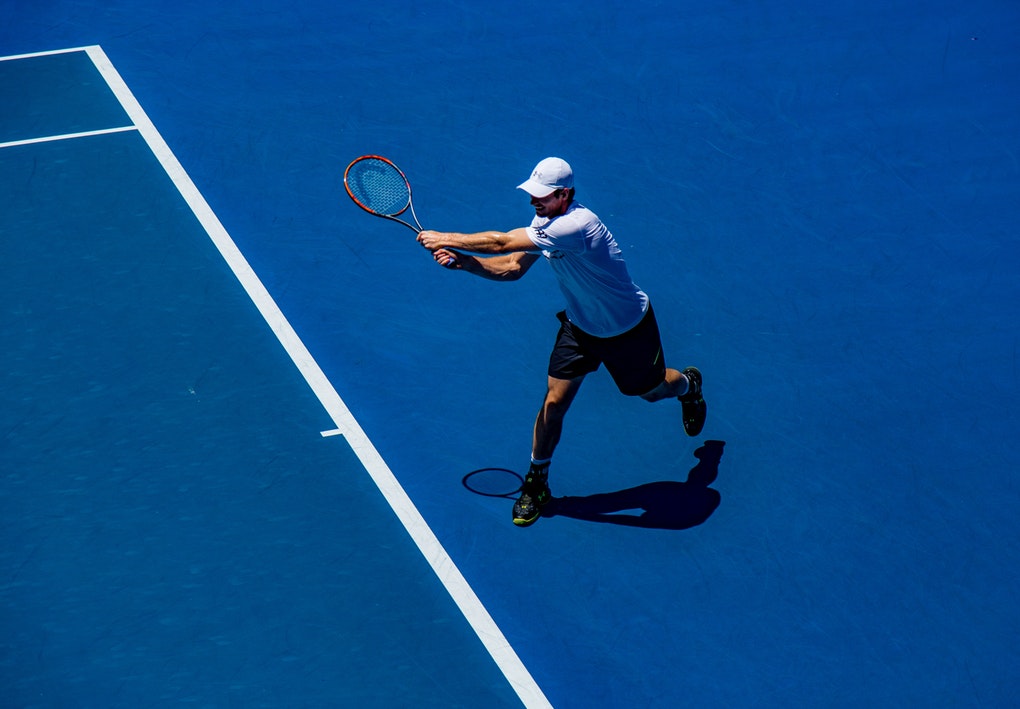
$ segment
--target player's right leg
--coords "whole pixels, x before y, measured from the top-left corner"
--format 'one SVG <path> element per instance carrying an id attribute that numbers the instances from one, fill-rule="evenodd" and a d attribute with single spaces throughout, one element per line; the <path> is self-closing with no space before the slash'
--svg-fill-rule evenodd
<path id="1" fill-rule="evenodd" d="M 532 461 L 521 489 L 521 494 L 513 508 L 513 523 L 519 526 L 527 526 L 535 522 L 540 515 L 541 509 L 551 498 L 551 492 L 548 485 L 548 471 L 550 462 L 562 432 L 563 420 L 583 381 L 583 376 L 572 379 L 560 379 L 550 376 L 548 380 L 547 392 L 541 408 L 536 418 L 533 437 Z"/>
<path id="2" fill-rule="evenodd" d="M 584 376 L 571 379 L 561 379 L 548 376 L 547 390 L 543 404 L 536 418 L 533 435 L 532 460 L 546 460 L 551 459 L 562 434 L 563 420 L 583 381 Z"/>

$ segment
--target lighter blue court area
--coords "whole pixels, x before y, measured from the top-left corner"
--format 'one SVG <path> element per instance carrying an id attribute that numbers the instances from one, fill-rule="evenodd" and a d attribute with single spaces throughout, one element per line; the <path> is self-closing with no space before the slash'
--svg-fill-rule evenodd
<path id="1" fill-rule="evenodd" d="M 462 3 L 142 3 L 23 3 L 0 11 L 0 57 L 0 95 L 0 377 L 0 685 L 10 706 L 835 707 L 886 706 L 1012 707 L 1020 701 L 1020 503 L 1017 399 L 1020 395 L 1020 11 L 1010 2 L 721 3 L 520 3 L 491 7 Z M 678 405 L 623 398 L 603 370 L 587 378 L 572 408 L 549 476 L 555 502 L 533 528 L 511 524 L 512 489 L 524 469 L 562 299 L 548 267 L 539 263 L 519 283 L 494 283 L 438 268 L 405 227 L 365 214 L 343 194 L 343 167 L 361 154 L 386 155 L 407 174 L 425 228 L 461 231 L 523 227 L 533 212 L 517 186 L 541 157 L 558 154 L 574 166 L 579 198 L 613 230 L 635 279 L 653 300 L 669 366 L 701 368 L 710 415 L 701 437 L 683 436 Z M 266 308 L 208 224 L 213 214 L 278 309 Z M 151 126 L 109 84 L 114 67 Z M 74 47 L 101 47 L 111 66 L 99 69 L 92 54 Z M 296 356 L 282 323 L 291 327 L 308 355 Z M 181 164 L 168 169 L 154 130 Z"/>
<path id="2" fill-rule="evenodd" d="M 4 148 L 2 159 L 4 254 L 4 534 L 3 685 L 10 706 L 134 706 L 188 703 L 257 706 L 404 705 L 421 703 L 513 705 L 514 695 L 343 439 L 322 437 L 332 424 L 137 131 Z M 110 109 L 111 94 L 88 57 L 82 52 L 3 63 L 3 96 L 15 95 L 25 80 L 39 96 L 24 115 L 41 118 L 32 125 L 61 130 L 125 125 L 125 115 Z M 95 94 L 95 111 L 80 94 L 84 85 Z M 8 135 L 46 136 L 12 126 Z"/>
<path id="3" fill-rule="evenodd" d="M 92 62 L 86 61 L 81 51 L 37 57 L 31 57 L 0 63 L 0 83 L 4 88 L 4 110 L 0 115 L 0 128 L 5 142 L 102 130 L 130 125 L 130 121 L 121 105 L 107 87 Z"/>

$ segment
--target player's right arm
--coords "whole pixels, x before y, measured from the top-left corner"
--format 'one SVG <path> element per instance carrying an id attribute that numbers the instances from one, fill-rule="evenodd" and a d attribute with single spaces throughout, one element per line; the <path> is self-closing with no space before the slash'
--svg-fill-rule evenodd
<path id="1" fill-rule="evenodd" d="M 440 248 L 433 252 L 434 259 L 443 266 L 452 270 L 463 270 L 487 279 L 498 281 L 514 281 L 522 277 L 539 258 L 539 254 L 531 252 L 518 252 L 488 257 L 480 257 L 444 248 Z"/>

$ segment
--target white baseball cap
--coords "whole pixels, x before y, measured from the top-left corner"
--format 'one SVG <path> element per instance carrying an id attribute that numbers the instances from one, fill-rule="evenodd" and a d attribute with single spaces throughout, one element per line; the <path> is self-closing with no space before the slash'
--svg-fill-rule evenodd
<path id="1" fill-rule="evenodd" d="M 572 188 L 574 183 L 572 170 L 569 164 L 561 158 L 550 157 L 544 159 L 537 164 L 528 180 L 518 186 L 518 189 L 522 189 L 534 197 L 543 198 L 549 195 L 557 189 Z"/>

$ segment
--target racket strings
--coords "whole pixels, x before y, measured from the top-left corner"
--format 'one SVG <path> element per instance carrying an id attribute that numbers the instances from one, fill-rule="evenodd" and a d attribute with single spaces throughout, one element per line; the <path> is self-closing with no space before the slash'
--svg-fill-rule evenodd
<path id="1" fill-rule="evenodd" d="M 394 216 L 403 212 L 410 204 L 410 189 L 404 176 L 393 166 L 381 160 L 371 159 L 364 159 L 351 166 L 346 181 L 352 196 L 368 210 L 383 215 Z"/>

